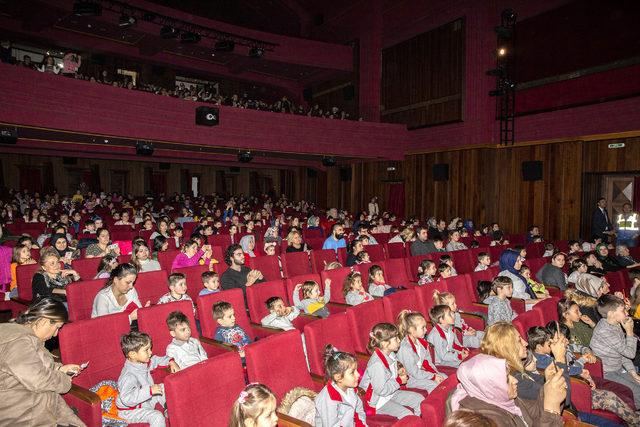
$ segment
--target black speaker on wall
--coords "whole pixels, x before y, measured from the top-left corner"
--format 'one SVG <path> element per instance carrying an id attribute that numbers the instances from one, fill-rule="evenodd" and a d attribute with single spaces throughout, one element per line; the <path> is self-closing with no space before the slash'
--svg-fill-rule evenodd
<path id="1" fill-rule="evenodd" d="M 0 127 L 0 144 L 16 144 L 18 139 L 18 132 L 17 127 L 13 126 L 8 127 Z"/>
<path id="2" fill-rule="evenodd" d="M 303 91 L 303 99 L 308 102 L 313 100 L 313 93 L 312 88 L 305 88 Z"/>
<path id="3" fill-rule="evenodd" d="M 147 141 L 137 141 L 136 146 L 136 154 L 142 156 L 150 156 L 154 153 L 154 148 L 152 143 Z"/>
<path id="4" fill-rule="evenodd" d="M 171 164 L 170 163 L 162 162 L 160 163 L 159 164 L 159 170 L 169 170 L 171 168 Z"/>
<path id="5" fill-rule="evenodd" d="M 436 181 L 448 181 L 449 179 L 449 164 L 434 164 L 433 167 L 433 180 Z"/>
<path id="6" fill-rule="evenodd" d="M 346 182 L 351 181 L 352 179 L 352 171 L 351 167 L 342 167 L 344 168 L 340 168 L 340 177 L 341 181 Z"/>
<path id="7" fill-rule="evenodd" d="M 346 101 L 350 101 L 354 99 L 355 95 L 355 89 L 354 85 L 350 84 L 347 86 L 343 87 L 343 99 Z"/>
<path id="8" fill-rule="evenodd" d="M 219 124 L 219 109 L 217 108 L 205 106 L 201 106 L 196 108 L 196 124 L 204 126 L 215 126 Z"/>
<path id="9" fill-rule="evenodd" d="M 522 164 L 522 177 L 523 181 L 537 181 L 542 180 L 543 176 L 543 168 L 542 161 L 523 161 Z"/>
<path id="10" fill-rule="evenodd" d="M 309 168 L 307 168 L 307 177 L 310 178 L 316 178 L 317 176 L 317 170 Z"/>
<path id="11" fill-rule="evenodd" d="M 62 158 L 63 162 L 63 165 L 76 165 L 77 163 L 77 158 L 73 157 L 64 157 Z"/>

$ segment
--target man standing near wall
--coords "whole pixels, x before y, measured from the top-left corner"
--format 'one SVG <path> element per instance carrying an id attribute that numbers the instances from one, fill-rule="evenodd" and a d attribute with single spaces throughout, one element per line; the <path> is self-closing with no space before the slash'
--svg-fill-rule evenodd
<path id="1" fill-rule="evenodd" d="M 632 211 L 632 207 L 630 203 L 625 203 L 622 208 L 623 212 L 617 215 L 615 223 L 616 231 L 616 245 L 625 245 L 628 247 L 635 247 L 637 243 L 637 239 L 639 234 L 638 213 Z"/>
<path id="2" fill-rule="evenodd" d="M 598 200 L 596 208 L 593 212 L 592 217 L 591 227 L 592 239 L 599 238 L 606 242 L 611 240 L 614 233 L 610 218 L 607 211 L 605 198 L 601 198 Z"/>

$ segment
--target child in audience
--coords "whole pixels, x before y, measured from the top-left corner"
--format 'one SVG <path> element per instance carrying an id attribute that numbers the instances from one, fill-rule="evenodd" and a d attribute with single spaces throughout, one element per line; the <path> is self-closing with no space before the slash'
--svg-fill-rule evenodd
<path id="1" fill-rule="evenodd" d="M 418 268 L 418 285 L 422 286 L 423 285 L 434 282 L 434 278 L 437 273 L 437 269 L 436 265 L 433 261 L 425 259 L 421 263 Z"/>
<path id="2" fill-rule="evenodd" d="M 376 297 L 380 297 L 389 295 L 396 292 L 397 288 L 387 284 L 384 276 L 384 272 L 382 268 L 378 265 L 374 265 L 369 268 L 368 277 L 369 275 L 369 292 L 372 296 Z"/>
<path id="3" fill-rule="evenodd" d="M 486 252 L 480 252 L 477 257 L 478 263 L 474 270 L 474 272 L 483 271 L 488 269 L 491 263 L 491 259 L 489 254 Z"/>
<path id="4" fill-rule="evenodd" d="M 545 298 L 549 296 L 549 293 L 546 288 L 544 284 L 534 281 L 531 277 L 531 271 L 528 266 L 523 264 L 520 269 L 520 273 L 525 279 L 531 288 L 538 298 Z"/>
<path id="5" fill-rule="evenodd" d="M 366 251 L 362 250 L 364 251 L 359 252 L 357 256 L 357 260 L 356 264 L 360 264 L 371 263 L 369 254 Z"/>
<path id="6" fill-rule="evenodd" d="M 395 353 L 399 348 L 400 343 L 398 329 L 394 325 L 387 323 L 379 323 L 372 328 L 368 348 L 372 355 L 368 362 L 367 367 L 360 382 L 360 387 L 365 390 L 364 406 L 366 411 L 371 413 L 388 415 L 398 418 L 402 418 L 412 415 L 421 415 L 421 403 L 424 398 L 419 394 L 411 391 L 401 390 L 401 386 L 406 384 L 408 380 L 406 373 L 402 375 L 399 371 Z"/>
<path id="7" fill-rule="evenodd" d="M 177 249 L 181 249 L 184 242 L 183 234 L 184 232 L 183 227 L 177 224 L 173 230 L 173 235 L 171 239 L 173 240 L 173 245 L 169 244 Z"/>
<path id="8" fill-rule="evenodd" d="M 451 293 L 447 292 L 440 292 L 436 290 L 433 294 L 433 300 L 435 305 L 448 305 L 455 319 L 454 326 L 462 331 L 463 335 L 463 347 L 479 348 L 484 335 L 484 331 L 477 331 L 466 323 L 462 317 L 457 305 L 455 296 Z"/>
<path id="9" fill-rule="evenodd" d="M 244 329 L 236 324 L 235 314 L 233 306 L 227 302 L 221 301 L 214 304 L 213 309 L 212 308 L 214 318 L 218 324 L 215 332 L 214 339 L 217 341 L 236 346 L 239 354 L 243 360 L 245 355 L 244 349 L 251 341 Z"/>
<path id="10" fill-rule="evenodd" d="M 220 292 L 220 281 L 219 277 L 217 273 L 212 271 L 206 271 L 201 274 L 201 279 L 203 283 L 204 288 L 199 291 L 199 296 L 203 296 L 215 293 Z"/>
<path id="11" fill-rule="evenodd" d="M 13 298 L 18 295 L 17 286 L 17 266 L 22 265 L 26 265 L 35 264 L 36 262 L 31 256 L 30 250 L 27 245 L 18 245 L 13 248 L 11 263 L 10 265 L 11 281 L 9 286 L 10 294 Z"/>
<path id="12" fill-rule="evenodd" d="M 168 282 L 169 292 L 160 297 L 157 304 L 163 304 L 171 302 L 182 301 L 190 301 L 193 307 L 193 302 L 187 293 L 186 276 L 182 273 L 171 273 L 168 278 Z"/>
<path id="13" fill-rule="evenodd" d="M 291 322 L 300 315 L 300 311 L 296 306 L 287 307 L 282 299 L 276 295 L 266 300 L 265 304 L 270 313 L 261 319 L 261 324 L 266 327 L 271 327 L 286 330 L 291 330 L 296 329 Z"/>
<path id="14" fill-rule="evenodd" d="M 94 220 L 90 219 L 88 219 L 85 223 L 84 228 L 81 234 L 96 234 L 96 230 L 97 230 Z"/>
<path id="15" fill-rule="evenodd" d="M 477 283 L 476 287 L 476 291 L 478 295 L 478 301 L 484 304 L 488 304 L 487 298 L 491 296 L 496 296 L 492 289 L 492 282 L 487 280 L 482 280 Z"/>
<path id="16" fill-rule="evenodd" d="M 118 381 L 118 396 L 116 400 L 116 405 L 118 409 L 118 415 L 130 423 L 149 423 L 151 427 L 162 427 L 166 426 L 164 413 L 155 409 L 156 403 L 165 406 L 164 388 L 162 384 L 154 384 L 151 375 L 151 371 L 160 366 L 168 366 L 173 373 L 180 370 L 179 366 L 167 356 L 161 357 L 152 355 L 152 342 L 150 336 L 144 333 L 132 331 L 122 336 L 120 342 L 122 351 L 126 359 Z"/>
<path id="17" fill-rule="evenodd" d="M 166 355 L 174 359 L 180 368 L 183 369 L 208 359 L 208 357 L 199 340 L 191 336 L 191 330 L 188 317 L 183 313 L 179 311 L 174 311 L 169 314 L 166 321 L 170 334 L 173 338 L 166 348 Z"/>
<path id="18" fill-rule="evenodd" d="M 314 426 L 319 427 L 350 426 L 366 426 L 366 417 L 363 404 L 357 392 L 359 378 L 358 365 L 355 356 L 349 353 L 339 351 L 330 344 L 325 347 L 324 358 L 325 374 L 327 381 L 326 385 L 315 398 L 316 415 Z"/>
<path id="19" fill-rule="evenodd" d="M 457 368 L 463 360 L 467 358 L 469 354 L 469 350 L 461 345 L 459 342 L 454 329 L 455 317 L 448 305 L 436 305 L 430 310 L 429 314 L 434 327 L 430 332 L 427 338 L 428 342 L 432 344 L 434 348 L 435 358 L 435 363 L 439 365 L 445 365 Z"/>
<path id="20" fill-rule="evenodd" d="M 452 277 L 452 269 L 450 265 L 446 263 L 440 263 L 438 267 L 438 271 L 439 275 L 436 281 L 439 282 L 444 279 L 446 279 L 450 277 Z"/>
<path id="21" fill-rule="evenodd" d="M 365 291 L 362 282 L 362 277 L 360 273 L 356 271 L 352 271 L 345 277 L 343 289 L 343 294 L 344 294 L 346 303 L 353 306 L 366 302 L 372 301 L 373 297 Z"/>
<path id="22" fill-rule="evenodd" d="M 545 250 L 543 254 L 543 257 L 551 257 L 557 250 L 557 248 L 552 244 L 554 243 L 546 243 L 544 246 Z"/>
<path id="23" fill-rule="evenodd" d="M 314 315 L 325 318 L 329 316 L 329 311 L 326 305 L 330 302 L 331 280 L 327 278 L 325 281 L 324 296 L 320 296 L 320 285 L 314 281 L 306 281 L 302 284 L 297 284 L 294 289 L 293 296 L 294 305 L 305 313 Z M 300 300 L 299 294 L 301 290 L 304 300 Z"/>
<path id="24" fill-rule="evenodd" d="M 604 375 L 605 379 L 625 385 L 632 390 L 636 408 L 640 408 L 640 378 L 633 363 L 637 346 L 637 339 L 634 335 L 633 329 L 634 325 L 633 320 L 626 312 L 624 300 L 613 295 L 605 294 L 598 298 L 598 312 L 602 317 L 595 327 L 590 344 L 594 354 L 602 360 Z"/>
<path id="25" fill-rule="evenodd" d="M 231 427 L 276 427 L 278 423 L 278 417 L 276 413 L 276 409 L 277 401 L 275 396 L 267 386 L 257 383 L 253 383 L 246 386 L 234 403 L 232 408 L 230 420 L 228 426 Z"/>
<path id="26" fill-rule="evenodd" d="M 483 301 L 489 305 L 488 309 L 487 326 L 490 326 L 499 321 L 504 321 L 510 323 L 516 317 L 516 313 L 512 309 L 510 301 L 513 291 L 512 279 L 502 276 L 498 276 L 492 280 L 492 290 L 495 296 L 489 296 Z"/>
<path id="27" fill-rule="evenodd" d="M 408 310 L 402 310 L 397 317 L 398 328 L 400 336 L 403 337 L 397 354 L 397 359 L 405 368 L 409 378 L 407 382 L 407 387 L 421 389 L 430 392 L 448 376 L 439 372 L 432 359 L 429 349 L 429 344 L 425 337 L 427 329 L 427 324 L 423 315 L 418 312 L 412 312 Z"/>
<path id="28" fill-rule="evenodd" d="M 440 261 L 441 265 L 443 263 L 449 266 L 450 268 L 450 277 L 456 276 L 458 275 L 457 271 L 454 266 L 454 262 L 451 256 L 452 255 L 445 254 L 440 257 Z"/>

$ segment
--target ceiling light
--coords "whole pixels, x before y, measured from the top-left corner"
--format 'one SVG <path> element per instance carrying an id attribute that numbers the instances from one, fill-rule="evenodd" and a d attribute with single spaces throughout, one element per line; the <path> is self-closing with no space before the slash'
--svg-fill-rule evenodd
<path id="1" fill-rule="evenodd" d="M 191 32 L 185 32 L 180 35 L 180 41 L 183 43 L 197 43 L 201 40 L 201 36 L 197 33 Z"/>
<path id="2" fill-rule="evenodd" d="M 249 49 L 248 56 L 254 58 L 259 58 L 263 56 L 264 54 L 264 49 L 260 47 L 253 47 Z"/>
<path id="3" fill-rule="evenodd" d="M 227 53 L 233 52 L 234 48 L 235 48 L 235 44 L 233 41 L 229 40 L 220 40 L 216 42 L 214 46 L 214 50 L 218 52 L 229 52 Z"/>
<path id="4" fill-rule="evenodd" d="M 160 32 L 160 36 L 164 39 L 172 39 L 176 38 L 179 34 L 179 32 L 176 28 L 166 25 L 161 28 Z"/>
<path id="5" fill-rule="evenodd" d="M 137 21 L 135 17 L 128 15 L 123 13 L 120 17 L 119 20 L 119 24 L 118 24 L 120 28 L 127 28 L 131 27 L 136 24 Z"/>

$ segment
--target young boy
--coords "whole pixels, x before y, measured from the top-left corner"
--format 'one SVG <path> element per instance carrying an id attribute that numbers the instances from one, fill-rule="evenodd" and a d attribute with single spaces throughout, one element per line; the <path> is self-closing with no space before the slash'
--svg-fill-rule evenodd
<path id="1" fill-rule="evenodd" d="M 163 412 L 154 409 L 157 403 L 165 406 L 164 388 L 162 384 L 154 384 L 151 375 L 151 371 L 160 366 L 169 366 L 172 373 L 180 370 L 176 362 L 167 357 L 152 356 L 152 342 L 148 334 L 138 332 L 131 332 L 121 337 L 120 344 L 126 360 L 118 380 L 118 396 L 116 400 L 116 405 L 118 409 L 118 415 L 130 423 L 149 423 L 151 427 L 162 427 L 166 426 Z"/>
<path id="2" fill-rule="evenodd" d="M 429 312 L 430 318 L 434 326 L 427 337 L 427 341 L 433 345 L 435 356 L 435 363 L 438 365 L 443 365 L 457 368 L 464 359 L 468 357 L 469 353 L 468 349 L 462 346 L 458 340 L 454 329 L 455 317 L 448 305 L 436 305 Z"/>
<path id="3" fill-rule="evenodd" d="M 369 254 L 365 251 L 364 250 L 357 254 L 357 264 L 360 264 L 371 263 Z"/>
<path id="4" fill-rule="evenodd" d="M 300 311 L 296 306 L 289 307 L 285 306 L 284 301 L 279 297 L 275 296 L 269 298 L 265 303 L 270 313 L 261 319 L 261 323 L 263 326 L 277 328 L 285 330 L 289 330 L 296 329 L 291 322 L 300 315 Z"/>
<path id="5" fill-rule="evenodd" d="M 476 272 L 483 271 L 488 269 L 491 263 L 491 259 L 489 254 L 485 252 L 480 252 L 477 257 L 478 263 L 474 270 L 474 272 Z"/>
<path id="6" fill-rule="evenodd" d="M 513 291 L 513 285 L 512 280 L 508 277 L 498 276 L 492 280 L 492 290 L 495 296 L 490 296 L 484 300 L 489 306 L 488 311 L 487 327 L 499 321 L 505 321 L 510 323 L 516 316 L 516 315 L 511 306 L 509 298 L 511 298 Z"/>
<path id="7" fill-rule="evenodd" d="M 85 223 L 84 226 L 84 230 L 82 230 L 82 234 L 96 234 L 96 227 L 95 223 L 92 219 L 88 219 Z"/>
<path id="8" fill-rule="evenodd" d="M 204 288 L 199 292 L 199 296 L 209 295 L 210 294 L 220 292 L 220 282 L 219 277 L 217 273 L 212 271 L 206 271 L 202 273 L 201 277 L 203 284 Z"/>
<path id="9" fill-rule="evenodd" d="M 215 332 L 214 339 L 217 341 L 233 345 L 235 345 L 238 349 L 239 354 L 243 359 L 245 355 L 244 349 L 251 341 L 247 334 L 240 326 L 236 325 L 234 308 L 229 302 L 220 301 L 213 306 L 213 318 L 217 321 L 218 326 Z"/>
<path id="10" fill-rule="evenodd" d="M 179 311 L 175 311 L 170 313 L 166 321 L 170 334 L 173 338 L 172 342 L 168 344 L 166 351 L 166 355 L 174 359 L 181 370 L 200 362 L 209 359 L 199 340 L 191 336 L 191 330 L 188 317 L 183 313 Z"/>
<path id="11" fill-rule="evenodd" d="M 634 335 L 633 327 L 634 327 L 633 319 L 627 315 L 625 303 L 622 299 L 610 294 L 604 294 L 598 300 L 598 311 L 602 317 L 594 329 L 590 346 L 596 356 L 602 359 L 604 378 L 624 385 L 630 388 L 633 392 L 636 408 L 640 407 L 640 377 L 637 373 L 633 361 L 636 353 L 637 339 Z"/>
<path id="12" fill-rule="evenodd" d="M 157 304 L 163 304 L 171 302 L 180 301 L 190 301 L 193 307 L 193 302 L 187 293 L 186 276 L 182 273 L 172 273 L 168 278 L 168 282 L 169 292 L 165 294 L 159 299 Z"/>
<path id="13" fill-rule="evenodd" d="M 450 273 L 450 277 L 456 276 L 458 275 L 457 271 L 454 266 L 454 262 L 451 256 L 447 254 L 448 255 L 442 255 L 440 258 L 440 263 L 443 263 L 449 266 L 451 270 Z"/>
<path id="14" fill-rule="evenodd" d="M 437 280 L 438 281 L 452 277 L 452 274 L 451 267 L 447 264 L 443 262 L 439 264 L 438 269 L 439 276 Z"/>

